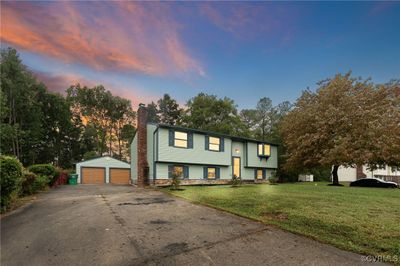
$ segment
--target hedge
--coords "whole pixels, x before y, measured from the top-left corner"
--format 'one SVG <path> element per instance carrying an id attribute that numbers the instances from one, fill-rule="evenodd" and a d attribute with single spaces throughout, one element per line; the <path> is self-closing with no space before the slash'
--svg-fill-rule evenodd
<path id="1" fill-rule="evenodd" d="M 20 186 L 22 179 L 22 171 L 23 167 L 19 160 L 13 157 L 7 156 L 0 156 L 0 169 L 1 199 L 1 210 L 5 209 L 10 205 L 13 194 L 18 194 Z"/>

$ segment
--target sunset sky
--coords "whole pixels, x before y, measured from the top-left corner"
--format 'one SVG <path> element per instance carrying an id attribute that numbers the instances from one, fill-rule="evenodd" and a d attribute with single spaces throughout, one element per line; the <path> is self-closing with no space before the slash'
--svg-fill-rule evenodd
<path id="1" fill-rule="evenodd" d="M 181 103 L 201 92 L 230 97 L 242 108 L 253 107 L 260 97 L 270 97 L 275 104 L 285 100 L 294 101 L 306 87 L 315 89 L 316 83 L 337 73 L 352 70 L 355 76 L 370 77 L 377 83 L 400 77 L 400 2 L 166 2 L 7 2 L 1 1 L 1 48 L 12 46 L 18 50 L 24 63 L 52 90 L 62 92 L 71 84 L 77 82 L 90 86 L 102 84 L 116 94 L 131 99 L 135 108 L 139 102 L 147 103 L 160 97 L 167 92 Z"/>

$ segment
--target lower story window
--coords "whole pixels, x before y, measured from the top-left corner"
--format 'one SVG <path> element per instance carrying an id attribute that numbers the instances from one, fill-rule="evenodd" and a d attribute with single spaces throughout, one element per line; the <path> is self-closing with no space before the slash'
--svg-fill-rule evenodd
<path id="1" fill-rule="evenodd" d="M 174 166 L 173 169 L 172 173 L 174 173 L 172 174 L 178 177 L 181 178 L 183 177 L 183 166 Z"/>
<path id="2" fill-rule="evenodd" d="M 259 179 L 263 179 L 263 170 L 261 169 L 257 169 L 256 172 L 257 170 L 256 174 L 256 178 Z"/>
<path id="3" fill-rule="evenodd" d="M 210 167 L 206 166 L 204 168 L 204 179 L 211 179 L 209 180 L 219 179 L 220 177 L 220 169 L 219 167 L 211 166 Z"/>
<path id="4" fill-rule="evenodd" d="M 207 178 L 210 179 L 215 179 L 216 177 L 216 168 L 210 167 L 207 169 Z"/>
<path id="5" fill-rule="evenodd" d="M 189 176 L 189 167 L 184 165 L 169 165 L 168 168 L 168 172 L 169 178 L 177 177 L 178 178 L 188 178 Z"/>

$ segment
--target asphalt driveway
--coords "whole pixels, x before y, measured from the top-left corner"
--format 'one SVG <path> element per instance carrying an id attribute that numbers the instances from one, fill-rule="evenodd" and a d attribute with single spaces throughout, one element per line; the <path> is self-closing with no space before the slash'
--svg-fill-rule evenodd
<path id="1" fill-rule="evenodd" d="M 35 202 L 1 219 L 1 265 L 156 265 L 355 265 L 363 263 L 360 255 L 340 250 L 303 237 L 207 207 L 196 205 L 151 189 L 140 189 L 129 186 L 97 185 L 62 186 L 42 194 Z"/>

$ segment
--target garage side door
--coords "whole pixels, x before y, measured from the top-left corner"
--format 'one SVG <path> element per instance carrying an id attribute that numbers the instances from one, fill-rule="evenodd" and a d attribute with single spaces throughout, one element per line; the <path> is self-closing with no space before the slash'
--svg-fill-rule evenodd
<path id="1" fill-rule="evenodd" d="M 110 183 L 115 184 L 130 184 L 130 169 L 126 169 L 110 168 Z"/>
<path id="2" fill-rule="evenodd" d="M 88 167 L 82 167 L 82 183 L 85 184 L 101 184 L 105 183 L 105 168 L 99 167 L 100 168 Z"/>

